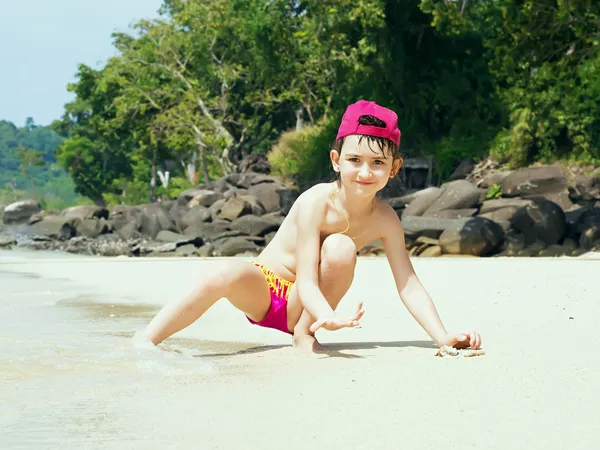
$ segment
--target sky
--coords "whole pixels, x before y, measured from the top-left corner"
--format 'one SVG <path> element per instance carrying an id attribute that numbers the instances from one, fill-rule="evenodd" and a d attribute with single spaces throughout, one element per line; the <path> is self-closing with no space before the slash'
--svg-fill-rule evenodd
<path id="1" fill-rule="evenodd" d="M 78 65 L 83 63 L 97 69 L 103 67 L 108 58 L 116 54 L 110 35 L 115 31 L 127 31 L 130 25 L 139 19 L 159 17 L 158 11 L 163 0 L 44 0 L 10 1 L 0 1 L 0 120 L 8 120 L 19 126 L 23 126 L 27 117 L 32 117 L 37 125 L 48 125 L 63 115 L 63 106 L 75 97 L 65 89 L 67 84 L 74 81 Z"/>

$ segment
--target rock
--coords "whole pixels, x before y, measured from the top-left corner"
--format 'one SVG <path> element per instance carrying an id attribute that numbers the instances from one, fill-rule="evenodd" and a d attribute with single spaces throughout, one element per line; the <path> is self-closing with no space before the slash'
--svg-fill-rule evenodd
<path id="1" fill-rule="evenodd" d="M 402 214 L 402 217 L 415 216 L 420 216 L 439 198 L 443 191 L 443 189 L 435 187 L 430 187 L 419 192 L 419 194 L 415 196 L 413 200 L 407 205 Z"/>
<path id="2" fill-rule="evenodd" d="M 249 188 L 254 185 L 257 185 L 263 183 L 272 183 L 280 185 L 279 179 L 275 177 L 260 173 L 249 172 L 242 175 L 239 180 L 237 184 L 238 187 Z"/>
<path id="3" fill-rule="evenodd" d="M 31 216 L 41 211 L 41 206 L 37 201 L 28 199 L 15 202 L 5 206 L 3 216 L 3 224 L 10 225 L 25 224 L 29 220 Z"/>
<path id="4" fill-rule="evenodd" d="M 510 206 L 508 207 L 502 208 L 478 215 L 478 217 L 488 218 L 489 219 L 496 222 L 505 221 L 511 222 L 514 216 L 521 207 Z"/>
<path id="5" fill-rule="evenodd" d="M 229 174 L 226 178 L 227 183 L 228 183 L 236 188 L 239 188 L 246 189 L 250 186 L 250 182 L 248 180 L 247 184 L 242 185 L 241 183 L 246 177 L 241 173 L 231 173 L 233 174 Z"/>
<path id="6" fill-rule="evenodd" d="M 138 208 L 141 213 L 141 221 L 140 230 L 141 234 L 154 239 L 160 231 L 165 230 L 176 231 L 176 226 L 174 222 L 167 212 L 157 204 L 147 204 L 145 205 L 139 205 Z"/>
<path id="7" fill-rule="evenodd" d="M 589 175 L 578 175 L 573 183 L 568 188 L 570 198 L 574 201 L 595 201 L 600 200 L 600 168 L 599 168 Z"/>
<path id="8" fill-rule="evenodd" d="M 596 223 L 587 225 L 583 228 L 579 239 L 579 247 L 590 250 L 595 247 L 597 240 L 600 240 L 600 223 Z"/>
<path id="9" fill-rule="evenodd" d="M 244 189 L 232 187 L 227 191 L 223 194 L 223 199 L 227 199 L 234 196 L 238 196 L 239 197 L 245 195 L 249 195 L 249 191 L 246 189 Z"/>
<path id="10" fill-rule="evenodd" d="M 478 184 L 479 187 L 486 189 L 496 184 L 500 185 L 505 178 L 513 172 L 511 171 L 504 171 L 500 172 L 493 172 L 488 174 L 481 179 Z"/>
<path id="11" fill-rule="evenodd" d="M 119 237 L 124 240 L 138 239 L 142 237 L 135 222 L 129 222 L 120 227 L 116 231 Z"/>
<path id="12" fill-rule="evenodd" d="M 530 200 L 526 200 L 515 198 L 500 198 L 498 199 L 493 199 L 484 201 L 481 206 L 479 210 L 479 215 L 485 214 L 491 212 L 504 208 L 513 207 L 518 209 L 526 206 L 531 204 L 533 202 Z"/>
<path id="13" fill-rule="evenodd" d="M 471 208 L 477 204 L 480 197 L 480 193 L 479 189 L 469 182 L 465 180 L 456 180 L 442 185 L 441 189 L 443 190 L 440 196 L 436 198 L 434 202 L 421 214 L 426 217 L 443 210 L 456 209 L 466 209 Z"/>
<path id="14" fill-rule="evenodd" d="M 126 205 L 116 205 L 111 210 L 109 214 L 110 220 L 114 229 L 119 230 L 126 225 L 130 223 L 134 224 L 129 227 L 139 231 L 142 221 L 142 213 L 137 207 Z"/>
<path id="15" fill-rule="evenodd" d="M 563 247 L 572 251 L 573 250 L 577 248 L 578 246 L 577 242 L 574 240 L 569 238 L 565 238 L 562 245 L 563 245 Z"/>
<path id="16" fill-rule="evenodd" d="M 102 234 L 108 233 L 112 231 L 110 223 L 103 219 L 100 220 L 96 219 L 78 219 L 76 226 L 76 236 L 83 236 L 89 238 L 94 238 Z M 68 218 L 71 216 L 63 216 Z"/>
<path id="17" fill-rule="evenodd" d="M 219 214 L 223 205 L 224 205 L 227 200 L 226 199 L 217 200 L 214 204 L 210 206 L 209 211 L 210 212 L 212 221 L 222 221 L 224 220 L 219 218 Z"/>
<path id="18" fill-rule="evenodd" d="M 573 249 L 567 248 L 562 245 L 557 244 L 553 244 L 540 251 L 538 254 L 539 257 L 557 257 L 566 255 L 570 253 Z"/>
<path id="19" fill-rule="evenodd" d="M 156 202 L 155 204 L 162 208 L 164 211 L 168 213 L 173 207 L 175 207 L 179 206 L 176 199 L 170 199 L 168 200 L 164 200 Z"/>
<path id="20" fill-rule="evenodd" d="M 230 227 L 231 223 L 222 221 L 214 222 L 194 225 L 185 229 L 184 233 L 186 236 L 190 236 L 202 238 L 204 242 L 212 242 L 220 237 L 230 235 L 241 235 L 241 231 L 233 231 Z"/>
<path id="21" fill-rule="evenodd" d="M 505 232 L 512 228 L 512 225 L 510 221 L 504 220 L 494 220 L 494 222 L 498 224 L 503 230 Z"/>
<path id="22" fill-rule="evenodd" d="M 216 246 L 224 242 L 229 239 L 236 237 L 240 237 L 253 242 L 261 246 L 264 245 L 264 237 L 253 236 L 249 236 L 239 231 L 230 231 L 222 234 L 211 241 Z"/>
<path id="23" fill-rule="evenodd" d="M 503 196 L 510 197 L 561 192 L 567 188 L 567 179 L 561 167 L 556 165 L 552 166 L 532 167 L 519 169 L 511 173 L 501 181 L 502 193 Z"/>
<path id="24" fill-rule="evenodd" d="M 517 253 L 517 256 L 520 257 L 532 257 L 537 255 L 537 253 L 533 252 L 531 249 L 527 248 L 526 248 Z"/>
<path id="25" fill-rule="evenodd" d="M 165 230 L 161 230 L 155 238 L 157 242 L 170 243 L 175 243 L 183 241 L 187 243 L 192 240 L 197 238 L 191 238 L 171 231 Z"/>
<path id="26" fill-rule="evenodd" d="M 568 192 L 566 190 L 556 193 L 549 193 L 536 195 L 526 196 L 522 197 L 525 199 L 529 199 L 533 200 L 538 199 L 542 199 L 550 201 L 560 206 L 563 211 L 567 211 L 571 209 L 574 205 L 569 196 Z"/>
<path id="27" fill-rule="evenodd" d="M 413 238 L 420 236 L 426 236 L 437 239 L 444 230 L 452 226 L 459 226 L 464 224 L 468 219 L 439 219 L 427 217 L 422 217 L 410 216 L 406 217 L 403 215 L 401 220 L 404 231 L 406 237 Z"/>
<path id="28" fill-rule="evenodd" d="M 135 256 L 144 256 L 150 254 L 157 255 L 163 253 L 170 253 L 175 251 L 178 246 L 174 243 L 164 243 L 146 242 L 142 242 L 131 247 L 131 253 Z"/>
<path id="29" fill-rule="evenodd" d="M 387 202 L 395 209 L 402 209 L 408 205 L 418 197 L 432 190 L 436 190 L 439 188 L 433 187 L 423 189 L 407 189 L 403 195 L 386 199 Z"/>
<path id="30" fill-rule="evenodd" d="M 93 250 L 94 245 L 93 244 L 94 241 L 84 236 L 77 236 L 68 240 L 64 246 L 63 250 L 70 253 L 81 254 L 86 254 L 91 255 L 95 254 Z"/>
<path id="31" fill-rule="evenodd" d="M 179 246 L 175 249 L 175 254 L 179 256 L 189 256 L 195 254 L 197 248 L 195 245 L 191 244 L 187 244 Z"/>
<path id="32" fill-rule="evenodd" d="M 257 216 L 261 216 L 266 213 L 266 209 L 255 196 L 251 195 L 240 195 L 238 192 L 238 197 L 248 202 L 251 206 L 251 214 Z"/>
<path id="33" fill-rule="evenodd" d="M 285 216 L 280 214 L 279 212 L 274 212 L 272 213 L 268 213 L 260 217 L 263 218 L 261 219 L 267 220 L 279 226 L 281 226 L 284 220 L 285 220 Z"/>
<path id="34" fill-rule="evenodd" d="M 514 228 L 524 233 L 526 245 L 538 239 L 542 240 L 548 244 L 557 244 L 562 240 L 566 232 L 566 221 L 565 214 L 559 206 L 552 202 L 545 200 L 534 200 L 531 204 L 520 209 L 515 214 L 511 222 Z"/>
<path id="35" fill-rule="evenodd" d="M 200 247 L 203 242 L 200 237 L 192 236 L 188 236 L 177 233 L 167 230 L 162 230 L 157 234 L 156 239 L 157 242 L 171 243 L 175 243 L 179 247 L 186 245 L 192 245 L 195 247 Z"/>
<path id="36" fill-rule="evenodd" d="M 194 206 L 185 213 L 181 218 L 180 223 L 181 229 L 185 230 L 187 228 L 195 225 L 201 223 L 208 222 L 212 220 L 211 214 L 209 208 L 202 206 Z"/>
<path id="37" fill-rule="evenodd" d="M 264 154 L 251 154 L 249 155 L 245 155 L 241 162 L 239 163 L 238 167 L 240 172 L 243 173 L 254 172 L 267 174 L 271 172 L 271 166 L 266 155 Z"/>
<path id="38" fill-rule="evenodd" d="M 277 223 L 252 215 L 246 215 L 234 220 L 231 224 L 231 230 L 238 230 L 250 236 L 263 236 L 270 232 L 275 231 L 280 227 Z"/>
<path id="39" fill-rule="evenodd" d="M 195 196 L 200 194 L 207 190 L 200 187 L 196 187 L 187 189 L 180 192 L 176 199 L 177 205 L 182 206 L 187 206 L 191 199 Z"/>
<path id="40" fill-rule="evenodd" d="M 81 205 L 64 209 L 60 214 L 62 216 L 71 218 L 88 219 L 101 219 L 99 218 L 108 219 L 109 217 L 109 211 L 105 208 L 99 206 L 93 205 Z"/>
<path id="41" fill-rule="evenodd" d="M 579 256 L 583 255 L 589 252 L 589 250 L 588 249 L 580 248 L 576 248 L 570 252 L 570 256 L 576 257 Z"/>
<path id="42" fill-rule="evenodd" d="M 538 240 L 533 243 L 517 253 L 517 256 L 524 257 L 524 256 L 529 257 L 538 256 L 539 253 L 547 247 L 546 243 L 540 240 Z"/>
<path id="43" fill-rule="evenodd" d="M 47 236 L 38 235 L 36 236 L 32 236 L 30 240 L 24 240 L 20 239 L 18 243 L 20 247 L 28 248 L 34 250 L 60 250 L 65 241 L 59 241 Z"/>
<path id="44" fill-rule="evenodd" d="M 252 213 L 252 207 L 249 202 L 241 198 L 237 197 L 231 197 L 226 200 L 217 213 L 217 218 L 230 221 L 233 221 L 242 216 Z"/>
<path id="45" fill-rule="evenodd" d="M 415 241 L 415 243 L 426 244 L 435 246 L 439 245 L 439 239 L 435 239 L 427 237 L 428 236 L 419 236 Z"/>
<path id="46" fill-rule="evenodd" d="M 214 191 L 218 193 L 224 194 L 226 191 L 230 190 L 233 186 L 228 182 L 226 177 L 221 178 L 210 182 L 204 187 L 207 189 L 209 189 Z"/>
<path id="47" fill-rule="evenodd" d="M 504 233 L 501 227 L 493 221 L 484 218 L 474 217 L 461 224 L 457 222 L 450 227 L 445 229 L 439 237 L 440 246 L 444 254 L 467 254 L 479 256 L 488 254 L 497 248 L 504 238 Z"/>
<path id="48" fill-rule="evenodd" d="M 128 240 L 128 241 L 119 239 L 118 236 L 112 235 L 102 235 L 95 239 L 94 242 L 93 251 L 98 255 L 110 257 L 125 255 L 130 257 L 131 253 L 131 247 L 135 245 L 136 241 L 134 240 Z"/>
<path id="49" fill-rule="evenodd" d="M 278 212 L 283 216 L 287 216 L 293 205 L 299 196 L 298 190 L 294 189 L 283 188 L 279 191 L 280 201 L 280 208 Z"/>
<path id="50" fill-rule="evenodd" d="M 25 230 L 25 235 L 32 237 L 40 237 L 57 240 L 67 240 L 76 236 L 76 226 L 79 220 L 70 218 L 58 216 L 49 216 L 40 221 L 28 226 Z"/>
<path id="51" fill-rule="evenodd" d="M 437 246 L 431 246 L 422 251 L 419 255 L 419 257 L 438 257 L 442 255 L 442 249 L 440 246 L 436 245 Z"/>
<path id="52" fill-rule="evenodd" d="M 548 244 L 542 240 L 538 239 L 532 244 L 527 247 L 535 253 L 538 253 L 546 248 L 547 248 Z"/>
<path id="53" fill-rule="evenodd" d="M 247 252 L 252 252 L 256 255 L 261 252 L 261 247 L 251 240 L 245 237 L 231 237 L 215 245 L 213 253 L 214 256 L 228 257 Z"/>
<path id="54" fill-rule="evenodd" d="M 511 252 L 515 255 L 526 247 L 524 235 L 516 230 L 512 229 L 508 229 L 505 233 L 501 249 L 506 252 Z"/>
<path id="55" fill-rule="evenodd" d="M 276 234 L 276 232 L 270 232 L 264 236 L 265 242 L 265 246 L 266 246 L 272 241 Z"/>
<path id="56" fill-rule="evenodd" d="M 14 245 L 16 245 L 17 241 L 12 237 L 6 236 L 0 236 L 0 248 L 6 249 L 11 247 Z"/>
<path id="57" fill-rule="evenodd" d="M 577 233 L 580 234 L 585 230 L 591 225 L 600 225 L 600 207 L 595 207 L 593 208 L 587 208 L 582 211 L 576 218 L 575 227 Z"/>
<path id="58" fill-rule="evenodd" d="M 463 159 L 450 176 L 449 178 L 452 182 L 454 180 L 465 179 L 474 168 L 474 163 L 471 158 Z"/>
<path id="59" fill-rule="evenodd" d="M 33 224 L 42 220 L 46 217 L 52 216 L 56 216 L 60 215 L 60 211 L 48 210 L 43 210 L 33 215 L 32 215 L 27 222 L 28 226 L 29 225 Z"/>
<path id="60" fill-rule="evenodd" d="M 430 217 L 446 219 L 454 219 L 472 217 L 477 211 L 477 209 L 474 208 L 470 209 L 449 209 L 436 212 L 432 213 Z"/>
<path id="61" fill-rule="evenodd" d="M 254 184 L 249 187 L 249 193 L 257 198 L 264 207 L 266 212 L 273 212 L 281 210 L 281 200 L 279 191 L 281 187 L 278 183 L 270 182 L 264 182 L 259 184 Z"/>
<path id="62" fill-rule="evenodd" d="M 178 203 L 176 203 L 168 210 L 168 214 L 175 224 L 175 228 L 177 232 L 181 232 L 187 227 L 182 224 L 182 219 L 189 210 L 187 206 L 183 206 Z"/>
<path id="63" fill-rule="evenodd" d="M 200 257 L 209 257 L 213 256 L 213 252 L 215 248 L 214 244 L 210 243 L 208 243 L 199 248 L 195 251 L 195 254 Z"/>
<path id="64" fill-rule="evenodd" d="M 202 190 L 197 192 L 195 196 L 191 198 L 187 205 L 190 209 L 196 206 L 201 206 L 208 207 L 218 200 L 223 199 L 224 197 L 223 193 L 217 192 L 210 190 Z"/>

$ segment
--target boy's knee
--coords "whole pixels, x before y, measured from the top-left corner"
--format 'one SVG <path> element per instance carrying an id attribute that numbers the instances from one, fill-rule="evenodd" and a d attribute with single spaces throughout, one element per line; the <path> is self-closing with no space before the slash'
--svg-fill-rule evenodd
<path id="1" fill-rule="evenodd" d="M 353 240 L 348 236 L 340 234 L 334 234 L 327 237 L 324 241 L 322 247 L 322 260 L 325 260 L 327 266 L 346 266 L 355 265 L 357 248 Z"/>

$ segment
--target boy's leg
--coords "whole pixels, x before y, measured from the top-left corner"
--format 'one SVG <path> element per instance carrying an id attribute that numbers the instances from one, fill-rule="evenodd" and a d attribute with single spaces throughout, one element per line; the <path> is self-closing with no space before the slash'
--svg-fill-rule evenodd
<path id="1" fill-rule="evenodd" d="M 161 310 L 145 329 L 142 334 L 144 338 L 157 345 L 170 336 L 192 324 L 218 300 L 225 297 L 237 308 L 244 312 L 252 320 L 259 321 L 263 319 L 269 310 L 271 304 L 269 287 L 261 270 L 254 265 L 242 260 L 227 260 L 213 263 L 208 273 L 203 274 L 202 279 L 195 291 L 186 297 L 169 303 Z"/>
<path id="2" fill-rule="evenodd" d="M 356 247 L 352 239 L 347 236 L 339 234 L 334 234 L 325 239 L 322 246 L 319 270 L 319 285 L 320 289 L 330 305 L 335 310 L 341 300 L 352 284 L 356 262 Z M 314 336 L 310 331 L 310 326 L 317 320 L 303 308 L 300 317 L 292 315 L 289 319 L 292 323 L 288 323 L 289 327 L 294 330 L 294 346 L 303 347 L 315 350 L 321 349 Z M 295 285 L 290 292 L 290 310 L 301 304 Z"/>

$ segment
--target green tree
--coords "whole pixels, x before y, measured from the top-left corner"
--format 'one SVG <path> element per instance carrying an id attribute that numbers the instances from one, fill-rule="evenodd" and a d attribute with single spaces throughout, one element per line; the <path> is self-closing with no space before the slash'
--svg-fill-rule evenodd
<path id="1" fill-rule="evenodd" d="M 432 25 L 448 36 L 476 35 L 486 50 L 483 56 L 494 78 L 497 93 L 506 112 L 506 121 L 496 137 L 491 149 L 493 155 L 505 159 L 516 167 L 538 160 L 575 159 L 591 162 L 599 160 L 600 125 L 599 120 L 600 104 L 597 100 L 599 91 L 600 43 L 600 3 L 589 0 L 525 0 L 521 1 L 501 0 L 490 2 L 479 0 L 455 2 L 439 2 L 432 0 L 422 0 L 422 9 L 432 15 Z"/>

